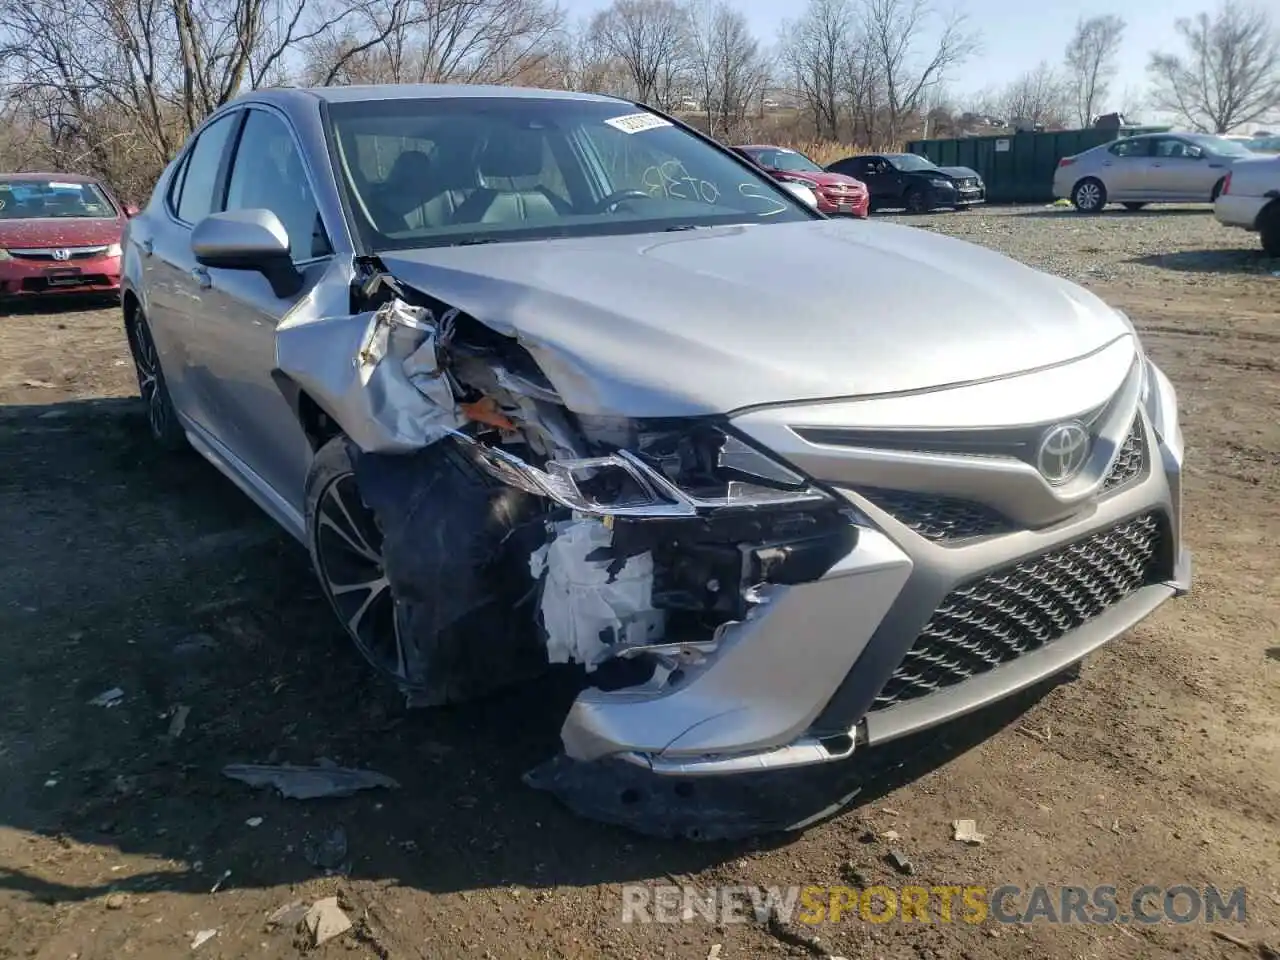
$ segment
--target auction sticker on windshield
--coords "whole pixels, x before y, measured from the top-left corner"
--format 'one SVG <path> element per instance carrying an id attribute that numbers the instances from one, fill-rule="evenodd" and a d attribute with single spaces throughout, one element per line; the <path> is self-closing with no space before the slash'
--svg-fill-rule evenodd
<path id="1" fill-rule="evenodd" d="M 632 134 L 655 128 L 672 126 L 671 122 L 653 114 L 647 113 L 637 113 L 608 119 L 603 122 L 625 133 Z"/>

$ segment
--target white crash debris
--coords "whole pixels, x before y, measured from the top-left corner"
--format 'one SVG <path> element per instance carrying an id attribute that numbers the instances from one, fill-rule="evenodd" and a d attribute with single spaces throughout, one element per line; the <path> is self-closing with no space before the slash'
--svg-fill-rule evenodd
<path id="1" fill-rule="evenodd" d="M 602 662 L 627 647 L 660 641 L 665 630 L 665 613 L 652 607 L 653 560 L 649 552 L 629 557 L 620 567 L 609 555 L 613 533 L 604 523 L 593 519 L 577 519 L 554 524 L 554 539 L 530 556 L 530 572 L 535 580 L 545 577 L 540 605 L 549 661 L 554 663 L 581 662 L 590 673 Z"/>

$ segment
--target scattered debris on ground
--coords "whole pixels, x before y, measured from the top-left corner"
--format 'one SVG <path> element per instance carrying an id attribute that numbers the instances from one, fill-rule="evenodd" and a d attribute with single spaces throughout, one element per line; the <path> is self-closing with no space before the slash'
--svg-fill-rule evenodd
<path id="1" fill-rule="evenodd" d="M 96 696 L 89 701 L 89 705 L 109 708 L 117 706 L 124 698 L 124 690 L 116 686 Z"/>
<path id="2" fill-rule="evenodd" d="M 782 943 L 805 950 L 815 956 L 825 956 L 826 952 L 822 949 L 820 938 L 779 916 L 776 910 L 770 910 L 765 923 L 765 929 L 774 937 Z"/>
<path id="3" fill-rule="evenodd" d="M 328 797 L 346 797 L 364 789 L 385 788 L 393 789 L 401 786 L 395 779 L 373 771 L 347 768 L 321 762 L 314 766 L 302 766 L 289 764 L 273 765 L 232 764 L 223 768 L 223 775 L 258 788 L 274 787 L 283 798 L 304 800 Z"/>
<path id="4" fill-rule="evenodd" d="M 306 911 L 302 922 L 310 935 L 313 946 L 318 946 L 347 932 L 353 927 L 351 921 L 339 906 L 337 896 L 332 896 L 317 901 Z"/>
<path id="5" fill-rule="evenodd" d="M 183 705 L 178 705 L 175 708 L 171 717 L 167 734 L 170 740 L 176 740 L 181 737 L 185 729 L 190 712 L 190 707 Z"/>
<path id="6" fill-rule="evenodd" d="M 895 848 L 890 850 L 884 859 L 900 873 L 906 875 L 910 875 L 914 873 L 914 865 L 910 859 L 903 853 L 899 850 Z"/>
<path id="7" fill-rule="evenodd" d="M 197 932 L 193 935 L 191 946 L 193 950 L 198 948 L 219 934 L 216 929 L 205 929 Z"/>
<path id="8" fill-rule="evenodd" d="M 347 834 L 343 827 L 339 826 L 318 837 L 308 836 L 304 844 L 304 855 L 311 865 L 326 870 L 338 870 L 345 863 L 349 849 Z"/>
<path id="9" fill-rule="evenodd" d="M 978 832 L 976 821 L 972 819 L 958 819 L 953 821 L 953 840 L 972 845 L 979 845 L 984 844 L 987 838 L 986 834 Z"/>

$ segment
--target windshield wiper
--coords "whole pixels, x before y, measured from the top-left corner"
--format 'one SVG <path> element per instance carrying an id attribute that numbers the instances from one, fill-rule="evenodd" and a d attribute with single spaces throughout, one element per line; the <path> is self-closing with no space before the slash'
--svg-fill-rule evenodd
<path id="1" fill-rule="evenodd" d="M 663 232 L 673 232 L 694 230 L 703 229 L 711 229 L 712 227 L 708 225 L 690 224 L 684 224 L 682 225 L 676 225 L 664 228 Z"/>
<path id="2" fill-rule="evenodd" d="M 486 244 L 499 242 L 496 238 L 488 237 L 470 237 L 453 242 L 450 246 L 462 246 Z"/>

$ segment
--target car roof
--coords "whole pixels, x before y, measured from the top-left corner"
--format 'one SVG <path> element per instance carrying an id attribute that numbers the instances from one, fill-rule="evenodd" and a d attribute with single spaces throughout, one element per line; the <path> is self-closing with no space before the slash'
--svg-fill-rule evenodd
<path id="1" fill-rule="evenodd" d="M 778 150 L 797 153 L 800 152 L 792 148 L 784 147 L 778 145 L 766 144 L 743 144 L 741 145 L 735 145 L 733 149 L 750 150 Z"/>
<path id="2" fill-rule="evenodd" d="M 243 99 L 276 104 L 283 107 L 296 106 L 301 102 L 318 100 L 330 103 L 341 103 L 396 99 L 548 99 L 618 103 L 629 103 L 619 98 L 595 94 L 527 87 L 512 87 L 493 85 L 434 84 L 388 84 L 384 85 L 353 85 L 303 88 L 285 87 L 260 90 L 244 95 Z"/>

